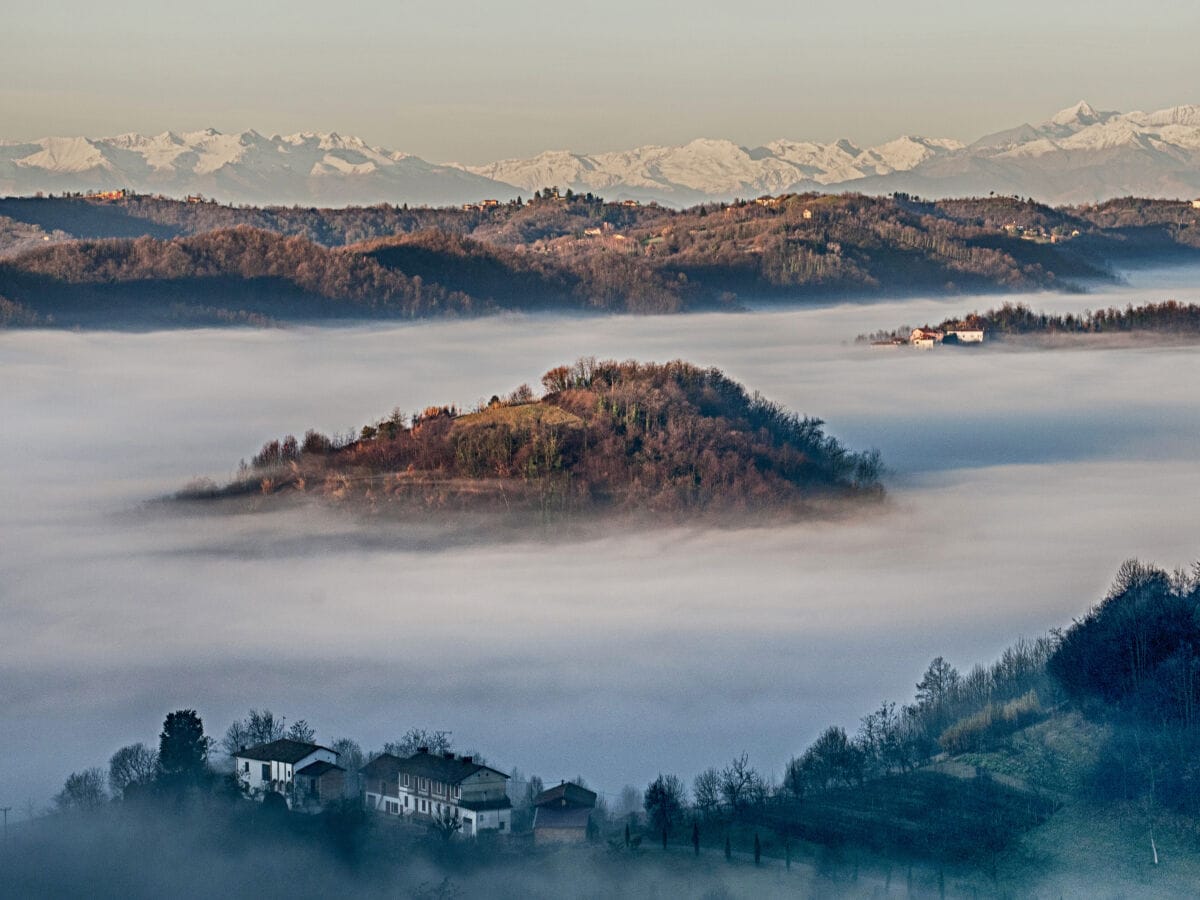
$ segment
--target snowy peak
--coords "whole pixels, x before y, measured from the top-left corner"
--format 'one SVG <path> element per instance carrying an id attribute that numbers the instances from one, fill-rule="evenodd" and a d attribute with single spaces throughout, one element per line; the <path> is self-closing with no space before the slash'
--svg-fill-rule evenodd
<path id="1" fill-rule="evenodd" d="M 1103 116 L 1099 113 L 1086 101 L 1082 100 L 1075 105 L 1062 110 L 1055 114 L 1050 120 L 1050 124 L 1067 126 L 1074 125 L 1087 126 L 1102 121 Z M 1109 116 L 1113 114 L 1103 114 Z"/>
<path id="2" fill-rule="evenodd" d="M 927 159 L 962 149 L 961 142 L 908 136 L 865 150 L 845 139 L 828 144 L 780 139 L 750 150 L 727 139 L 698 138 L 676 147 L 649 145 L 630 150 L 587 155 L 561 151 L 548 152 L 526 159 L 511 159 L 480 166 L 463 167 L 468 171 L 516 186 L 527 192 L 552 185 L 579 191 L 603 192 L 617 200 L 627 197 L 658 199 L 670 203 L 696 202 L 707 199 L 728 199 L 838 184 L 866 177 L 910 169 Z"/>
<path id="3" fill-rule="evenodd" d="M 99 146 L 86 138 L 46 138 L 39 142 L 40 149 L 16 161 L 16 165 L 29 169 L 43 169 L 70 174 L 76 174 L 111 168 L 107 158 Z"/>
<path id="4" fill-rule="evenodd" d="M 408 154 L 372 147 L 360 138 L 317 132 L 267 137 L 252 129 L 232 134 L 210 128 L 180 133 L 168 131 L 156 135 L 124 134 L 108 138 L 47 138 L 30 143 L 0 145 L 0 193 L 29 194 L 38 191 L 98 191 L 126 188 L 139 192 L 173 195 L 198 194 L 232 203 L 330 205 L 395 203 L 444 204 L 515 195 L 512 187 L 450 167 L 433 165 Z"/>
<path id="5" fill-rule="evenodd" d="M 1146 114 L 1142 113 L 1129 113 L 1129 118 L 1147 127 L 1158 127 L 1179 126 L 1200 128 L 1200 105 L 1181 105 Z"/>
<path id="6" fill-rule="evenodd" d="M 328 205 L 391 203 L 455 204 L 488 198 L 509 199 L 551 186 L 599 194 L 613 200 L 634 199 L 678 206 L 793 191 L 856 190 L 873 193 L 907 192 L 930 196 L 1016 192 L 1052 202 L 1089 202 L 1125 194 L 1194 198 L 1200 195 L 1200 105 L 1181 105 L 1151 112 L 1102 112 L 1083 100 L 1037 125 L 1025 124 L 989 135 L 967 146 L 957 140 L 907 135 L 867 148 L 846 139 L 827 142 L 781 138 L 751 149 L 724 138 L 701 137 L 676 146 L 652 145 L 594 154 L 557 150 L 480 165 L 437 164 L 336 132 L 307 131 L 267 137 L 252 129 L 230 135 L 214 129 L 104 138 L 60 137 L 21 142 L 0 140 L 0 194 L 125 189 L 178 196 L 197 193 L 234 203 Z"/>

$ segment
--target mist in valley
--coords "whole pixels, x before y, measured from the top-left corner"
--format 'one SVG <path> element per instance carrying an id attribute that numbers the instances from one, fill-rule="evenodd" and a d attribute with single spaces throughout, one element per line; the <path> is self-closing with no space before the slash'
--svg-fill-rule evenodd
<path id="1" fill-rule="evenodd" d="M 989 659 L 1016 639 L 1067 624 L 1101 596 L 1120 561 L 1135 554 L 1172 568 L 1195 559 L 1200 431 L 1200 353 L 1188 345 L 876 352 L 852 342 L 856 334 L 990 306 L 995 298 L 957 298 L 728 314 L 628 318 L 510 317 L 367 328 L 116 333 L 0 332 L 0 422 L 0 634 L 0 802 L 44 806 L 70 771 L 101 764 L 122 744 L 155 738 L 166 710 L 194 706 L 214 736 L 249 708 L 263 706 L 316 725 L 320 741 L 349 735 L 371 749 L 415 726 L 450 730 L 457 747 L 479 749 L 495 767 L 537 773 L 548 783 L 580 774 L 610 798 L 667 770 L 687 779 L 742 752 L 773 775 L 830 723 L 851 727 L 883 698 L 904 701 L 931 657 L 944 655 L 961 668 Z M 446 403 L 470 406 L 582 355 L 709 364 L 794 411 L 825 418 L 829 432 L 853 448 L 878 447 L 890 469 L 886 504 L 837 519 L 758 527 L 670 527 L 632 532 L 602 524 L 586 534 L 449 535 L 429 520 L 402 522 L 314 504 L 248 506 L 229 513 L 156 502 L 196 477 L 226 478 L 267 439 L 306 429 L 343 433 L 390 412 Z M 1011 297 L 1054 311 L 1195 297 L 1200 271 L 1133 273 L 1130 285 L 1092 295 Z"/>

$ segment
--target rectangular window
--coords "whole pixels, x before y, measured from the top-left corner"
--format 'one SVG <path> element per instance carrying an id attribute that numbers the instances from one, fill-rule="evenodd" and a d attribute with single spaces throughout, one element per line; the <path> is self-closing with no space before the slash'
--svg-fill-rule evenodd
<path id="1" fill-rule="evenodd" d="M 501 819 L 499 822 L 498 826 L 498 830 L 503 831 L 505 827 L 505 822 Z"/>
<path id="2" fill-rule="evenodd" d="M 263 763 L 261 767 L 261 781 L 267 781 L 271 780 L 271 768 L 269 763 Z"/>

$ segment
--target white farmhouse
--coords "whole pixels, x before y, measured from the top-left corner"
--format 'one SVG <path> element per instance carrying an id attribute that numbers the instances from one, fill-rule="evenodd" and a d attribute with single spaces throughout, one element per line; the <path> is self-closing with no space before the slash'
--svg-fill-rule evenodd
<path id="1" fill-rule="evenodd" d="M 511 806 L 506 787 L 508 775 L 475 762 L 471 756 L 456 757 L 453 753 L 431 754 L 424 747 L 407 759 L 384 753 L 361 769 L 364 781 L 364 805 L 368 810 L 425 821 L 454 818 L 461 822 L 463 836 L 474 836 L 486 831 L 505 833 L 511 831 Z"/>
<path id="2" fill-rule="evenodd" d="M 947 337 L 954 336 L 958 344 L 983 343 L 984 339 L 984 329 L 971 327 L 961 327 L 946 330 L 945 335 Z"/>
<path id="3" fill-rule="evenodd" d="M 286 739 L 281 739 L 267 743 L 240 749 L 234 756 L 236 777 L 245 792 L 256 797 L 272 792 L 282 793 L 290 802 L 293 796 L 296 773 L 317 761 L 336 766 L 339 754 L 331 749 L 309 743 Z"/>
<path id="4" fill-rule="evenodd" d="M 928 349 L 942 343 L 944 336 L 943 332 L 934 329 L 924 328 L 914 328 L 911 333 L 909 339 L 911 345 L 918 348 Z"/>

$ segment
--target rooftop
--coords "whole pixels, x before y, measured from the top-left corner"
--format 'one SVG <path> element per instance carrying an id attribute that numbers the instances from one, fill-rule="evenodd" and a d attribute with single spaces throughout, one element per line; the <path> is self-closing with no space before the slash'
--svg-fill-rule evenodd
<path id="1" fill-rule="evenodd" d="M 469 757 L 457 757 L 449 753 L 439 755 L 426 752 L 419 752 L 408 758 L 402 760 L 399 771 L 449 784 L 456 784 L 481 771 L 490 771 L 507 778 L 505 774 L 475 762 Z"/>
<path id="2" fill-rule="evenodd" d="M 336 752 L 322 746 L 293 740 L 285 738 L 239 750 L 235 755 L 238 758 L 261 761 L 271 761 L 285 763 L 296 763 L 317 750 L 327 750 L 336 754 Z"/>
<path id="3" fill-rule="evenodd" d="M 557 786 L 546 790 L 536 796 L 533 802 L 535 806 L 540 807 L 552 806 L 561 807 L 593 808 L 597 800 L 597 794 L 579 785 L 569 782 L 564 782 Z"/>
<path id="4" fill-rule="evenodd" d="M 476 762 L 470 757 L 457 757 L 452 754 L 433 754 L 426 752 L 420 752 L 403 759 L 390 754 L 384 754 L 364 766 L 360 771 L 368 778 L 390 778 L 402 773 L 448 784 L 458 784 L 480 771 L 489 771 L 508 779 L 506 774 Z"/>
<path id="5" fill-rule="evenodd" d="M 402 760 L 394 755 L 385 753 L 370 761 L 360 769 L 361 774 L 368 778 L 391 778 L 399 773 Z"/>

